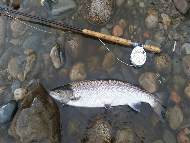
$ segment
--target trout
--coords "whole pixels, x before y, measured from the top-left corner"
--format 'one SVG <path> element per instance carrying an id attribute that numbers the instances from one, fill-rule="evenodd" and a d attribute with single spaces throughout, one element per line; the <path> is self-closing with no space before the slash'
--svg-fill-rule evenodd
<path id="1" fill-rule="evenodd" d="M 111 108 L 112 106 L 127 105 L 131 107 L 133 109 L 139 112 L 140 112 L 141 102 L 149 103 L 151 107 L 152 107 L 159 117 L 162 122 L 166 123 L 166 108 L 160 99 L 158 98 L 153 94 L 141 88 L 125 82 L 114 80 L 88 80 L 84 81 L 74 82 L 54 89 L 49 92 L 50 96 L 62 103 L 73 106 L 84 107 L 89 107 L 87 108 L 96 107 L 100 107 Z"/>

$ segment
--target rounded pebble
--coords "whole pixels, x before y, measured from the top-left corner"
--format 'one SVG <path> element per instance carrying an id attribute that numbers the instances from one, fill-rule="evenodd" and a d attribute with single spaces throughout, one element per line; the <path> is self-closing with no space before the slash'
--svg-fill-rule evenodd
<path id="1" fill-rule="evenodd" d="M 19 88 L 15 90 L 14 93 L 14 97 L 16 101 L 20 101 L 20 100 L 24 99 L 27 93 L 27 89 L 21 88 Z"/>

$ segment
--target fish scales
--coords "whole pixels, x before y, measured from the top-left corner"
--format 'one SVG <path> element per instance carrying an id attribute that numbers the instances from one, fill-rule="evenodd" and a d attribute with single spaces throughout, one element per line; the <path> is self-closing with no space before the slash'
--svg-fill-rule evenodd
<path id="1" fill-rule="evenodd" d="M 139 112 L 140 112 L 140 108 L 141 102 L 149 103 L 154 110 L 158 115 L 163 122 L 165 122 L 166 107 L 163 104 L 154 94 L 152 94 L 145 90 L 133 85 L 129 83 L 124 82 L 115 80 L 88 80 L 86 81 L 74 82 L 64 86 L 55 89 L 51 91 L 50 90 L 50 95 L 57 100 L 65 104 L 73 106 L 83 107 L 87 107 L 91 108 L 96 107 L 107 107 L 123 105 L 128 105 L 135 110 Z"/>

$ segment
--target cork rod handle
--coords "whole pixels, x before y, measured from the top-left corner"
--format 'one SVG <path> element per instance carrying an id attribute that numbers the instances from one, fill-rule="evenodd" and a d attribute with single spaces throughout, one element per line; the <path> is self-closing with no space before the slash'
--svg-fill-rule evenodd
<path id="1" fill-rule="evenodd" d="M 113 42 L 118 43 L 129 46 L 131 45 L 131 40 L 128 40 L 121 38 L 109 35 L 97 32 L 85 29 L 84 29 L 81 31 L 85 34 L 100 38 L 101 39 L 107 40 Z"/>
<path id="2" fill-rule="evenodd" d="M 131 45 L 131 40 L 127 40 L 122 38 L 117 37 L 105 34 L 104 34 L 97 32 L 85 29 L 84 29 L 81 31 L 85 34 L 95 37 L 106 40 L 117 43 L 129 46 Z M 145 49 L 151 51 L 160 53 L 161 52 L 161 48 L 149 45 L 145 45 Z"/>

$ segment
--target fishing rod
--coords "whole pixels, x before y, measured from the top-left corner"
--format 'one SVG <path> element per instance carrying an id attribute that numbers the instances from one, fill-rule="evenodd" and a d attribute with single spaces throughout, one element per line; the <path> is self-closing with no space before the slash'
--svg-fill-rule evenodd
<path id="1" fill-rule="evenodd" d="M 4 8 L 0 6 L 0 10 L 4 11 L 4 12 L 16 14 L 33 19 L 49 23 L 50 24 L 52 24 L 63 27 L 72 31 L 74 31 L 95 37 L 109 41 L 124 45 L 128 46 L 141 47 L 146 50 L 154 52 L 161 53 L 162 50 L 161 47 L 157 47 L 150 45 L 146 44 L 142 44 L 135 42 L 131 42 L 133 41 L 122 38 L 105 34 L 93 31 L 86 29 L 82 29 L 71 26 L 65 24 L 50 20 L 31 15 L 17 11 L 6 8 Z"/>

